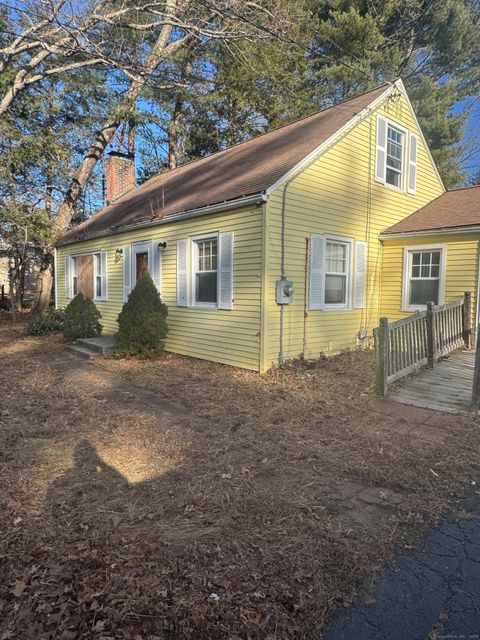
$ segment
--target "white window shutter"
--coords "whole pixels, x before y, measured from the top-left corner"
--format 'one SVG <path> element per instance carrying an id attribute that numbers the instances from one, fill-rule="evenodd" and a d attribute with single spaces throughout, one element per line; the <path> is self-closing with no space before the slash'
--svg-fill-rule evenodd
<path id="1" fill-rule="evenodd" d="M 386 150 L 387 130 L 386 119 L 381 116 L 377 116 L 376 152 L 375 180 L 381 183 L 385 183 L 386 175 Z"/>
<path id="2" fill-rule="evenodd" d="M 185 307 L 188 306 L 188 275 L 187 271 L 188 257 L 188 239 L 182 239 L 177 241 L 177 306 L 181 306 Z"/>
<path id="3" fill-rule="evenodd" d="M 126 302 L 131 291 L 131 246 L 125 246 L 123 252 L 123 263 L 124 285 L 124 302 Z"/>
<path id="4" fill-rule="evenodd" d="M 152 278 L 155 285 L 159 293 L 161 293 L 161 281 L 162 273 L 161 275 L 162 263 L 162 253 L 158 246 L 158 241 L 153 241 L 151 250 L 152 258 Z"/>
<path id="5" fill-rule="evenodd" d="M 409 162 L 408 165 L 408 193 L 413 194 L 417 193 L 416 192 L 417 160 L 418 148 L 418 137 L 414 134 L 410 134 Z"/>
<path id="6" fill-rule="evenodd" d="M 325 271 L 326 241 L 325 236 L 319 235 L 312 235 L 310 241 L 310 256 L 309 265 L 310 269 L 309 286 L 309 309 L 323 309 L 325 298 Z"/>
<path id="7" fill-rule="evenodd" d="M 68 299 L 72 298 L 72 284 L 71 261 L 71 257 L 66 255 L 65 260 L 65 270 L 64 274 L 65 280 L 65 297 Z"/>
<path id="8" fill-rule="evenodd" d="M 108 289 L 107 266 L 107 251 L 102 251 L 100 255 L 100 259 L 101 263 L 100 265 L 101 273 L 101 300 L 108 300 Z"/>
<path id="9" fill-rule="evenodd" d="M 233 310 L 233 250 L 234 236 L 233 232 L 219 233 L 218 268 L 218 309 Z"/>
<path id="10" fill-rule="evenodd" d="M 366 305 L 366 294 L 367 272 L 367 243 L 362 241 L 356 241 L 355 268 L 355 277 L 354 300 L 354 308 L 364 309 Z"/>

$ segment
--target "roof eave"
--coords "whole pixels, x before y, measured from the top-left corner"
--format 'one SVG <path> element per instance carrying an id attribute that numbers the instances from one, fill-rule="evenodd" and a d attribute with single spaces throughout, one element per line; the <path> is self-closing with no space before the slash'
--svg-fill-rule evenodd
<path id="1" fill-rule="evenodd" d="M 343 126 L 338 129 L 321 144 L 287 172 L 277 180 L 274 184 L 267 188 L 265 192 L 268 196 L 284 184 L 289 182 L 299 173 L 313 162 L 321 155 L 330 148 L 331 144 L 336 144 L 350 129 L 354 125 L 361 121 L 365 116 L 369 115 L 375 107 L 379 106 L 382 101 L 398 86 L 398 80 L 394 83 L 389 83 L 381 94 L 359 112 L 349 119 Z"/>
<path id="2" fill-rule="evenodd" d="M 386 239 L 405 238 L 419 236 L 440 235 L 459 234 L 480 232 L 480 224 L 478 225 L 474 225 L 459 227 L 449 227 L 437 229 L 429 229 L 417 231 L 399 232 L 391 232 L 385 231 L 379 234 L 380 240 Z"/>
<path id="3" fill-rule="evenodd" d="M 222 202 L 211 205 L 166 216 L 162 218 L 124 225 L 115 228 L 88 234 L 81 238 L 69 239 L 63 243 L 61 238 L 54 246 L 55 248 L 88 241 L 97 238 L 120 234 L 128 231 L 166 224 L 180 220 L 202 216 L 223 211 L 235 209 L 254 204 L 259 205 L 267 201 L 268 197 L 265 193 L 260 192 L 229 201 Z"/>

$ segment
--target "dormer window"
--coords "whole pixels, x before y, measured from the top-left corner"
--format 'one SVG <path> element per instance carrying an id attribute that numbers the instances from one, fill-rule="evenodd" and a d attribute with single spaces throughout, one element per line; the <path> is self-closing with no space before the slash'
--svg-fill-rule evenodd
<path id="1" fill-rule="evenodd" d="M 377 119 L 376 152 L 375 180 L 393 190 L 415 194 L 416 190 L 417 168 L 418 135 L 408 131 L 400 125 L 379 115 Z"/>
<path id="2" fill-rule="evenodd" d="M 405 133 L 388 123 L 387 130 L 386 170 L 386 183 L 395 187 L 401 190 L 403 183 L 404 157 L 405 137 Z"/>

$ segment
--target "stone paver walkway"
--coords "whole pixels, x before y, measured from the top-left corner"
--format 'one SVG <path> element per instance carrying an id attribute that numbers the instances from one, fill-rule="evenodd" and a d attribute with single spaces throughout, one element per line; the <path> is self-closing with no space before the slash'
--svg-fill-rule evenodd
<path id="1" fill-rule="evenodd" d="M 439 640 L 480 639 L 480 492 L 472 488 L 468 496 L 457 502 L 450 516 L 428 536 L 424 542 L 417 548 L 403 552 L 391 566 L 387 568 L 374 587 L 361 593 L 356 604 L 340 612 L 319 638 L 324 640 Z"/>

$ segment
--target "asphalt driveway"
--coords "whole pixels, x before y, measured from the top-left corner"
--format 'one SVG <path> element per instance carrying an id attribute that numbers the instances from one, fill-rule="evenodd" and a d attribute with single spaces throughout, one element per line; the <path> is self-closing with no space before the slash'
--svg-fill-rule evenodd
<path id="1" fill-rule="evenodd" d="M 480 492 L 473 484 L 467 495 L 456 503 L 452 512 L 417 548 L 405 550 L 384 572 L 373 588 L 365 590 L 354 605 L 341 611 L 324 632 L 322 640 L 407 640 L 480 639 Z"/>

